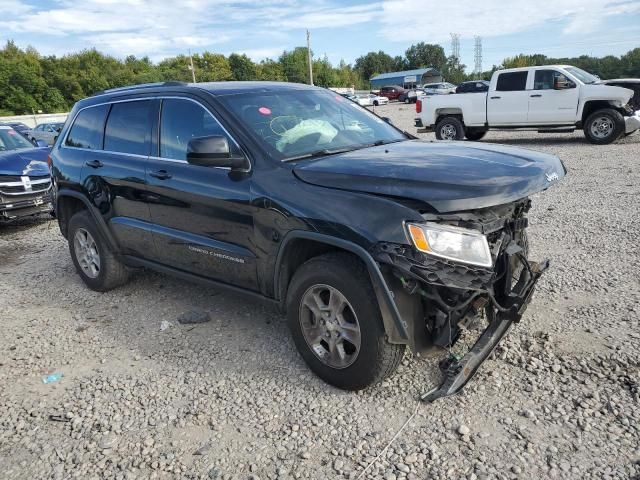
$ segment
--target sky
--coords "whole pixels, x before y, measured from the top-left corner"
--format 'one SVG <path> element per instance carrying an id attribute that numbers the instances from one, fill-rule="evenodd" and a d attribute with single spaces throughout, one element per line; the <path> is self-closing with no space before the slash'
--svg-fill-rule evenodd
<path id="1" fill-rule="evenodd" d="M 0 43 L 12 39 L 21 47 L 32 46 L 45 55 L 61 55 L 92 47 L 120 58 L 130 55 L 147 56 L 156 61 L 182 53 L 208 51 L 223 53 L 245 53 L 256 61 L 269 57 L 276 58 L 282 51 L 306 44 L 305 29 L 311 32 L 311 47 L 315 57 L 326 56 L 336 65 L 343 58 L 348 64 L 369 51 L 382 50 L 392 55 L 402 55 L 410 45 L 421 41 L 442 44 L 448 56 L 451 51 L 450 32 L 460 34 L 460 58 L 470 72 L 474 64 L 474 36 L 482 36 L 483 70 L 499 64 L 506 57 L 522 53 L 542 53 L 549 56 L 618 55 L 640 46 L 640 0 L 459 0 L 448 2 L 429 0 L 336 1 L 332 0 L 253 0 L 249 1 L 183 0 L 0 0 Z"/>

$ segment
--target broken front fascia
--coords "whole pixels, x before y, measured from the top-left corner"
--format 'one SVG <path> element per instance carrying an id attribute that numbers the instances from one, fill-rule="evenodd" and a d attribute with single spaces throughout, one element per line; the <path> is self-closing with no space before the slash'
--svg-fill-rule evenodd
<path id="1" fill-rule="evenodd" d="M 426 402 L 461 391 L 507 332 L 511 324 L 520 320 L 532 296 L 536 282 L 548 266 L 548 261 L 537 263 L 526 259 L 526 242 L 524 232 L 528 222 L 522 215 L 528 208 L 528 203 L 519 213 L 516 206 L 514 216 L 477 224 L 477 229 L 489 234 L 494 267 L 488 268 L 467 265 L 424 254 L 407 245 L 379 243 L 374 250 L 374 257 L 380 264 L 388 266 L 392 275 L 399 279 L 404 294 L 422 296 L 430 308 L 425 309 L 422 324 L 418 318 L 411 319 L 413 336 L 410 342 L 415 353 L 435 347 L 445 347 L 454 343 L 460 328 L 469 317 L 475 317 L 482 311 L 486 312 L 489 325 L 462 359 L 449 358 L 443 364 L 444 380 L 440 386 L 421 397 Z M 469 219 L 457 223 L 468 223 Z"/>

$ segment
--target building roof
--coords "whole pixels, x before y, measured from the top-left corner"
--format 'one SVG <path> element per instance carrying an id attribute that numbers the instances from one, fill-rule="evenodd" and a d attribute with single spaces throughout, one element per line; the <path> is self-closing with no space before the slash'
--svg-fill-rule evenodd
<path id="1" fill-rule="evenodd" d="M 371 78 L 370 81 L 387 79 L 400 77 L 411 76 L 421 76 L 428 72 L 440 75 L 440 72 L 434 68 L 419 68 L 421 69 L 408 70 L 404 71 L 390 72 L 377 75 Z"/>

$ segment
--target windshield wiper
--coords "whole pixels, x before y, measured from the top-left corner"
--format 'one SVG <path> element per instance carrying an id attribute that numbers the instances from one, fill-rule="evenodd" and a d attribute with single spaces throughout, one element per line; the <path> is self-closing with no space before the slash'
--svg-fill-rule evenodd
<path id="1" fill-rule="evenodd" d="M 287 158 L 282 160 L 283 162 L 287 162 L 304 159 L 313 158 L 332 155 L 348 152 L 354 150 L 354 148 L 342 148 L 338 149 L 325 149 L 314 151 L 309 153 Z"/>

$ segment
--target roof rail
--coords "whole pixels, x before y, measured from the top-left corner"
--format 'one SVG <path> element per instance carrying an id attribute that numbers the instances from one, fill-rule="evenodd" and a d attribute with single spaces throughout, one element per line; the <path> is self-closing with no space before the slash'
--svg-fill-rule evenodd
<path id="1" fill-rule="evenodd" d="M 145 88 L 149 87 L 170 86 L 184 86 L 189 84 L 181 81 L 167 81 L 165 82 L 159 82 L 140 84 L 114 88 L 102 90 L 95 93 L 91 96 L 103 95 L 101 94 L 112 93 L 122 91 L 133 90 Z"/>

